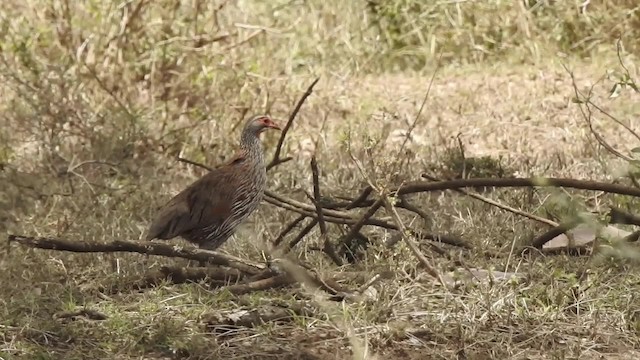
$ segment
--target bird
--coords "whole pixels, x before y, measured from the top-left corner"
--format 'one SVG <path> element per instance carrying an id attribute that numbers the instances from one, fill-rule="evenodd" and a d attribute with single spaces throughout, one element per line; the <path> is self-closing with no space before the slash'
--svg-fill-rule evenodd
<path id="1" fill-rule="evenodd" d="M 154 239 L 167 240 L 180 237 L 204 250 L 215 250 L 225 243 L 243 221 L 256 210 L 263 196 L 267 178 L 263 147 L 259 136 L 268 129 L 282 130 L 268 115 L 257 115 L 250 118 L 245 124 L 240 136 L 240 148 L 230 161 L 212 170 L 191 184 L 160 207 L 150 225 L 146 237 L 147 242 Z"/>

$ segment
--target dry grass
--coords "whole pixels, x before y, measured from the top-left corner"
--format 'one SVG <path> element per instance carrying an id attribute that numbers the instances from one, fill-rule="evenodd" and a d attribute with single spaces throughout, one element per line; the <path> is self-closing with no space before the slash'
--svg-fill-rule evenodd
<path id="1" fill-rule="evenodd" d="M 537 13 L 533 20 L 522 6 L 504 8 L 493 18 L 498 2 L 455 3 L 461 15 L 451 24 L 449 10 L 427 9 L 435 25 L 422 34 L 437 40 L 399 46 L 393 33 L 380 34 L 364 4 L 355 1 L 263 2 L 254 1 L 204 2 L 125 2 L 10 1 L 2 10 L 0 81 L 0 231 L 91 241 L 141 238 L 156 207 L 200 175 L 202 171 L 174 160 L 177 155 L 210 164 L 219 163 L 232 152 L 239 122 L 248 114 L 267 111 L 284 119 L 303 90 L 318 74 L 322 79 L 300 113 L 283 151 L 296 159 L 270 173 L 269 188 L 302 201 L 312 185 L 308 162 L 315 142 L 324 194 L 355 195 L 366 183 L 346 151 L 350 148 L 372 178 L 382 183 L 417 179 L 424 171 L 447 163 L 447 149 L 455 148 L 458 133 L 468 156 L 490 155 L 518 174 L 613 180 L 625 165 L 604 152 L 590 135 L 574 98 L 570 77 L 561 65 L 566 63 L 575 72 L 581 89 L 596 82 L 609 71 L 622 71 L 615 52 L 615 34 L 637 34 L 638 7 L 628 1 L 624 15 L 606 7 L 574 17 L 575 4 L 553 5 L 551 15 Z M 429 231 L 459 235 L 474 245 L 473 251 L 446 248 L 449 258 L 439 257 L 424 243 L 422 249 L 443 274 L 463 266 L 522 273 L 523 280 L 476 284 L 466 281 L 458 290 L 445 290 L 428 278 L 404 243 L 390 249 L 381 244 L 393 234 L 376 228 L 365 230 L 372 242 L 358 263 L 337 268 L 318 250 L 320 236 L 315 230 L 294 252 L 324 276 L 356 274 L 345 286 L 355 288 L 381 270 L 393 269 L 393 276 L 376 283 L 374 300 L 338 303 L 315 298 L 313 316 L 298 316 L 291 322 L 213 331 L 207 324 L 211 318 L 230 312 L 298 301 L 294 289 L 274 290 L 238 296 L 207 287 L 207 283 L 166 284 L 142 291 L 107 291 L 141 278 L 145 273 L 166 264 L 181 265 L 186 261 L 125 254 L 75 255 L 11 247 L 0 253 L 0 359 L 67 359 L 368 358 L 455 358 L 482 359 L 591 358 L 630 359 L 639 357 L 638 277 L 633 260 L 612 257 L 520 256 L 511 250 L 546 229 L 530 221 L 455 193 L 420 194 L 411 199 L 434 218 Z M 495 190 L 486 196 L 539 215 L 571 216 L 582 211 L 594 212 L 601 221 L 610 203 L 636 208 L 637 200 L 578 191 Z M 265 204 L 222 250 L 258 261 L 267 244 L 295 215 Z M 610 75 L 595 86 L 593 100 L 633 127 L 640 111 L 637 94 L 629 90 L 612 100 L 606 96 L 614 81 Z M 445 51 L 444 62 L 406 152 L 396 157 L 401 132 L 407 130 L 422 101 L 438 51 Z M 599 114 L 593 121 L 608 141 L 627 154 L 638 140 Z M 107 320 L 60 319 L 53 315 L 85 307 L 104 313 Z M 494 34 L 507 19 L 516 19 L 500 47 L 482 34 Z M 637 58 L 626 52 L 624 59 L 633 77 L 638 78 Z M 426 225 L 408 213 L 401 213 L 403 221 L 416 227 Z M 399 158 L 411 160 L 396 174 L 388 173 Z M 331 226 L 329 235 L 336 240 L 346 229 Z M 468 13 L 485 14 L 481 23 L 469 21 Z M 277 139 L 270 135 L 264 141 L 269 152 Z M 397 1 L 405 17 L 408 1 Z M 573 40 L 581 45 L 574 53 L 569 45 Z"/>

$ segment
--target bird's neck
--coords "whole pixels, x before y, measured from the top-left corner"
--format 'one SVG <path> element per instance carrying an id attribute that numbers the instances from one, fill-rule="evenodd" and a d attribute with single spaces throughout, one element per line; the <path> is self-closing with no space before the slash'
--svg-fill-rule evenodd
<path id="1" fill-rule="evenodd" d="M 244 152 L 246 152 L 249 157 L 259 163 L 264 163 L 264 156 L 262 144 L 258 136 L 254 134 L 248 133 L 242 134 L 241 143 L 241 147 Z"/>

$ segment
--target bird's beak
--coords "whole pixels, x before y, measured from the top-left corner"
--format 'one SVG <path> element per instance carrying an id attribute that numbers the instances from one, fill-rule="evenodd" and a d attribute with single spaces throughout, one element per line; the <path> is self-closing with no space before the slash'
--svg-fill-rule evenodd
<path id="1" fill-rule="evenodd" d="M 271 125 L 269 127 L 273 129 L 280 130 L 282 130 L 280 126 L 279 125 L 272 121 Z"/>

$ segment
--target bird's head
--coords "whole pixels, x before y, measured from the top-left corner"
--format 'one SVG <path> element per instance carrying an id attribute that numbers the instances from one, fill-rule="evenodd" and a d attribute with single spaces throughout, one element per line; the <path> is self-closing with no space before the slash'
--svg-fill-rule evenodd
<path id="1" fill-rule="evenodd" d="M 248 122 L 245 127 L 245 132 L 249 132 L 255 134 L 256 136 L 265 131 L 269 129 L 281 130 L 280 126 L 273 121 L 270 116 L 266 115 L 258 115 L 251 118 Z"/>

